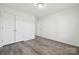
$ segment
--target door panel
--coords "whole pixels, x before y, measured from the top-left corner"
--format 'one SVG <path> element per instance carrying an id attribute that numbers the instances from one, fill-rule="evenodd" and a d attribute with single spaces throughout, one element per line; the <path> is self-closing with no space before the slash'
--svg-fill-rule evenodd
<path id="1" fill-rule="evenodd" d="M 0 13 L 0 48 L 2 45 L 2 17 Z"/>
<path id="2" fill-rule="evenodd" d="M 14 28 L 14 16 L 10 14 L 6 13 L 4 13 L 2 14 L 3 18 L 2 17 L 3 25 L 3 43 L 4 45 L 14 43 L 15 42 L 14 37 L 14 30 L 13 32 Z"/>
<path id="3" fill-rule="evenodd" d="M 29 39 L 32 39 L 30 38 L 34 35 L 32 35 L 33 29 L 31 29 L 33 25 L 32 24 L 32 23 L 28 17 L 18 16 L 16 16 L 16 41 L 25 41 Z M 29 19 L 29 20 L 28 21 L 28 19 Z"/>
<path id="4" fill-rule="evenodd" d="M 24 21 L 23 17 L 19 16 L 16 16 L 16 42 L 23 41 L 23 37 L 25 32 L 24 31 L 24 26 L 23 28 L 24 22 L 22 21 Z"/>

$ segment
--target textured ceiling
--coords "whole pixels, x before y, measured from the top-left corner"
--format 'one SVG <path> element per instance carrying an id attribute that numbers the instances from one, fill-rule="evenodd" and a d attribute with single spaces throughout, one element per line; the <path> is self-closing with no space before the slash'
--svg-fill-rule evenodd
<path id="1" fill-rule="evenodd" d="M 42 8 L 38 8 L 37 5 L 36 7 L 34 3 L 1 3 L 0 5 L 6 6 L 12 8 L 23 11 L 27 13 L 31 14 L 38 18 L 45 17 L 43 16 L 49 15 L 56 12 L 60 11 L 64 9 L 76 6 L 79 6 L 79 4 L 77 3 L 46 3 L 44 7 Z"/>

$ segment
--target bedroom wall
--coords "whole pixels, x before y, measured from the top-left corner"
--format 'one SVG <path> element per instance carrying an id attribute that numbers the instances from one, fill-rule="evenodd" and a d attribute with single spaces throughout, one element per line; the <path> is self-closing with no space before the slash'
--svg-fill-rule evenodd
<path id="1" fill-rule="evenodd" d="M 79 46 L 79 7 L 74 7 L 66 9 L 65 9 L 56 13 L 50 15 L 45 17 L 38 20 L 36 26 L 36 35 L 39 36 L 45 37 L 50 39 L 62 42 L 73 45 L 78 46 Z"/>

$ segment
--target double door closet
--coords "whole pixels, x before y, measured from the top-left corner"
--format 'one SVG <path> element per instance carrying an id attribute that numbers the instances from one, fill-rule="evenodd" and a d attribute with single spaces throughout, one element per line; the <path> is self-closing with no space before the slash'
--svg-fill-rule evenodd
<path id="1" fill-rule="evenodd" d="M 13 12 L 14 13 L 7 11 L 9 12 L 5 12 L 2 8 L 2 11 L 0 11 L 0 47 L 5 45 L 10 44 L 21 41 L 26 41 L 27 40 L 34 39 L 34 35 L 35 37 L 34 32 L 34 17 L 30 15 L 25 14 L 27 15 L 23 15 L 21 13 L 18 14 L 13 14 L 15 13 Z M 21 14 L 21 15 L 19 15 L 19 14 Z"/>

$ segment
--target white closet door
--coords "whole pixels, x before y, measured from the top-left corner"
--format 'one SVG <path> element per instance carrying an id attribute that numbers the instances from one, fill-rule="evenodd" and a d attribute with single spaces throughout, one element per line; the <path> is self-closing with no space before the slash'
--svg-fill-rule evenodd
<path id="1" fill-rule="evenodd" d="M 0 13 L 0 48 L 2 45 L 2 18 Z"/>
<path id="2" fill-rule="evenodd" d="M 14 16 L 10 14 L 6 13 L 3 13 L 2 16 L 3 29 L 3 45 L 10 44 L 15 42 L 14 37 L 14 30 L 13 32 L 14 28 Z"/>
<path id="3" fill-rule="evenodd" d="M 16 16 L 16 39 L 17 43 L 19 41 L 25 41 L 31 38 L 28 37 L 31 37 L 31 33 L 30 33 L 32 29 L 31 30 L 32 26 L 31 24 L 30 26 L 30 19 L 27 18 L 29 17 Z"/>
<path id="4" fill-rule="evenodd" d="M 21 16 L 16 16 L 16 42 L 23 41 L 24 37 L 24 34 L 27 33 L 23 30 L 25 30 L 24 25 L 24 18 Z"/>

